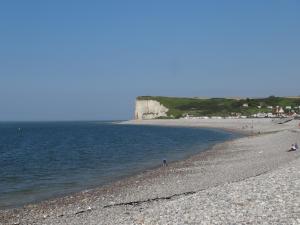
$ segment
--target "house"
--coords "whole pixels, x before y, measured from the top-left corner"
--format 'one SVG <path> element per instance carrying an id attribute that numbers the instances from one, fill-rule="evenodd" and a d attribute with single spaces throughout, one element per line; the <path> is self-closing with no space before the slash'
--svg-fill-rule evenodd
<path id="1" fill-rule="evenodd" d="M 285 108 L 289 110 L 293 109 L 292 108 L 291 106 L 286 106 Z"/>
<path id="2" fill-rule="evenodd" d="M 257 106 L 258 109 L 262 109 L 261 108 L 260 104 L 259 106 Z"/>
<path id="3" fill-rule="evenodd" d="M 283 114 L 284 112 L 283 108 L 281 107 L 280 107 L 278 112 L 279 114 Z"/>
<path id="4" fill-rule="evenodd" d="M 282 116 L 284 113 L 284 111 L 282 107 L 276 106 L 276 109 L 273 110 L 273 113 L 277 115 L 275 116 Z"/>
<path id="5" fill-rule="evenodd" d="M 265 113 L 257 113 L 256 116 L 258 118 L 263 118 L 267 117 L 267 114 Z"/>
<path id="6" fill-rule="evenodd" d="M 212 116 L 211 119 L 222 119 L 222 117 L 218 116 Z"/>
<path id="7" fill-rule="evenodd" d="M 248 103 L 244 103 L 243 106 L 243 107 L 247 107 L 245 108 L 249 107 Z"/>
<path id="8" fill-rule="evenodd" d="M 273 106 L 267 106 L 268 109 L 273 109 Z"/>
<path id="9" fill-rule="evenodd" d="M 190 119 L 190 118 L 189 114 L 186 114 L 184 118 L 186 119 Z"/>

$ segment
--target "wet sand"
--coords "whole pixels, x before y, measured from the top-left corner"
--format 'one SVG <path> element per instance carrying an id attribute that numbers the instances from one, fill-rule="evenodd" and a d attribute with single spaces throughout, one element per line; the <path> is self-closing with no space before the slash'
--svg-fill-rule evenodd
<path id="1" fill-rule="evenodd" d="M 259 119 L 253 120 L 247 119 L 185 120 L 176 120 L 129 121 L 124 123 L 133 125 L 142 124 L 168 126 L 185 126 L 218 128 L 232 130 L 249 134 L 248 136 L 216 145 L 210 150 L 191 157 L 188 159 L 171 164 L 167 167 L 146 171 L 135 176 L 96 189 L 88 190 L 64 197 L 25 206 L 23 208 L 4 210 L 0 211 L 0 224 L 177 224 L 211 224 L 258 223 L 262 222 L 278 224 L 297 224 L 300 214 L 293 208 L 300 204 L 299 185 L 299 152 L 287 152 L 291 144 L 300 140 L 300 130 L 298 126 L 299 121 L 294 121 L 284 124 L 277 124 L 268 119 Z M 263 209 L 270 209 L 273 214 L 268 213 Z M 255 202 L 263 203 L 263 206 L 254 204 Z M 279 201 L 273 201 L 274 196 Z M 283 207 L 287 209 L 282 212 Z"/>

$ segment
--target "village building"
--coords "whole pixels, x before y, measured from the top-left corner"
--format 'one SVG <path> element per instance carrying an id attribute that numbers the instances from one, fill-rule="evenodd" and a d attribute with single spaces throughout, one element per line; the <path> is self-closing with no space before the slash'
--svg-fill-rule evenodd
<path id="1" fill-rule="evenodd" d="M 279 116 L 282 116 L 285 112 L 282 107 L 280 107 L 278 113 Z"/>
<path id="2" fill-rule="evenodd" d="M 285 113 L 282 107 L 279 106 L 275 106 L 277 107 L 273 110 L 273 114 L 275 114 L 277 116 L 283 116 L 284 112 Z"/>

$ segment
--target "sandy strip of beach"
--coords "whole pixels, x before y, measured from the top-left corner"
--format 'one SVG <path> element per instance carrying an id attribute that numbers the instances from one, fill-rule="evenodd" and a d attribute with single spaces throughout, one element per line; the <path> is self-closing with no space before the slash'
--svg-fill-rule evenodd
<path id="1" fill-rule="evenodd" d="M 146 125 L 207 127 L 225 129 L 250 134 L 241 138 L 215 145 L 212 149 L 178 162 L 172 163 L 167 167 L 154 169 L 100 188 L 85 191 L 64 197 L 25 206 L 23 208 L 4 210 L 0 211 L 0 224 L 248 224 L 300 224 L 300 158 L 299 150 L 294 152 L 287 152 L 293 142 L 300 142 L 300 136 L 299 121 L 294 121 L 284 124 L 277 124 L 268 119 L 209 119 L 187 120 L 174 120 L 129 121 L 124 123 L 134 125 L 141 124 Z"/>

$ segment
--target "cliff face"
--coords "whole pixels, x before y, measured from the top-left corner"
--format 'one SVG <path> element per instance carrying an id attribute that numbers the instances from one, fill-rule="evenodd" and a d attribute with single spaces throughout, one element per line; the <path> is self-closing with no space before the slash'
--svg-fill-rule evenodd
<path id="1" fill-rule="evenodd" d="M 155 100 L 136 100 L 135 111 L 135 119 L 155 119 L 155 118 L 167 116 L 167 114 L 166 114 L 169 109 L 157 101 Z"/>

